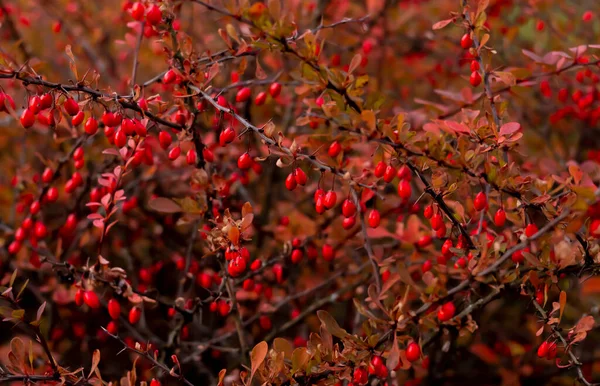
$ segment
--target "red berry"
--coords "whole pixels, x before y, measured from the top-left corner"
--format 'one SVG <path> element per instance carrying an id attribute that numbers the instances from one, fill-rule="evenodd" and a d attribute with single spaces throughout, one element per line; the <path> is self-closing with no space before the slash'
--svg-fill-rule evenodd
<path id="1" fill-rule="evenodd" d="M 80 111 L 79 106 L 76 101 L 72 98 L 68 97 L 62 106 L 66 109 L 65 110 L 69 115 L 74 116 Z"/>
<path id="2" fill-rule="evenodd" d="M 177 75 L 174 70 L 170 69 L 164 74 L 162 82 L 163 81 L 164 84 L 170 84 L 176 81 Z"/>
<path id="3" fill-rule="evenodd" d="M 536 26 L 536 30 L 538 31 L 542 31 L 544 29 L 545 25 L 544 21 L 540 20 L 538 22 L 537 20 Z"/>
<path id="4" fill-rule="evenodd" d="M 115 133 L 114 142 L 115 145 L 120 148 L 126 146 L 127 142 L 127 136 L 122 128 Z"/>
<path id="5" fill-rule="evenodd" d="M 477 71 L 473 72 L 472 72 L 469 80 L 471 85 L 474 87 L 476 87 L 481 84 L 482 79 L 480 73 Z"/>
<path id="6" fill-rule="evenodd" d="M 34 200 L 30 205 L 29 210 L 32 215 L 38 214 L 41 208 L 41 205 L 39 200 Z"/>
<path id="7" fill-rule="evenodd" d="M 76 160 L 83 159 L 84 157 L 84 151 L 82 147 L 77 147 L 73 153 L 73 159 Z"/>
<path id="8" fill-rule="evenodd" d="M 41 100 L 39 96 L 35 95 L 30 99 L 28 106 L 28 109 L 32 111 L 35 114 L 39 113 L 40 110 L 41 112 Z"/>
<path id="9" fill-rule="evenodd" d="M 145 9 L 144 5 L 140 2 L 135 2 L 132 6 L 130 10 L 131 15 L 135 20 L 140 21 L 144 18 Z"/>
<path id="10" fill-rule="evenodd" d="M 330 209 L 334 207 L 337 201 L 337 195 L 335 191 L 331 190 L 325 194 L 323 203 L 327 209 Z"/>
<path id="11" fill-rule="evenodd" d="M 136 306 L 135 306 L 130 309 L 130 311 L 128 317 L 130 324 L 137 324 L 139 321 L 141 317 L 141 313 L 142 313 L 140 308 Z"/>
<path id="12" fill-rule="evenodd" d="M 35 114 L 29 109 L 25 109 L 22 113 L 20 118 L 20 122 L 21 124 L 24 128 L 28 128 L 32 126 L 35 122 Z"/>
<path id="13" fill-rule="evenodd" d="M 43 94 L 40 98 L 40 110 L 43 110 L 51 107 L 53 103 L 54 99 L 53 95 L 49 93 L 45 93 L 47 94 Z"/>
<path id="14" fill-rule="evenodd" d="M 179 146 L 175 146 L 170 150 L 168 154 L 168 158 L 172 161 L 176 160 L 181 154 L 181 149 Z"/>
<path id="15" fill-rule="evenodd" d="M 541 358 L 545 358 L 548 354 L 549 350 L 549 346 L 548 342 L 544 341 L 538 348 L 537 353 L 538 357 Z"/>
<path id="16" fill-rule="evenodd" d="M 51 168 L 47 167 L 42 174 L 42 180 L 44 183 L 48 183 L 52 181 L 54 172 L 53 171 Z"/>
<path id="17" fill-rule="evenodd" d="M 236 97 L 236 102 L 243 102 L 247 101 L 250 97 L 251 95 L 251 89 L 248 87 L 244 87 L 237 92 Z"/>
<path id="18" fill-rule="evenodd" d="M 267 93 L 265 92 L 261 92 L 255 97 L 254 104 L 258 106 L 263 105 L 265 102 L 267 97 Z"/>
<path id="19" fill-rule="evenodd" d="M 47 229 L 43 222 L 39 221 L 37 221 L 34 228 L 34 232 L 35 236 L 39 239 L 45 238 L 47 234 Z"/>
<path id="20" fill-rule="evenodd" d="M 470 68 L 471 72 L 474 72 L 479 71 L 480 67 L 479 61 L 477 60 L 472 60 L 470 64 Z"/>
<path id="21" fill-rule="evenodd" d="M 368 375 L 367 371 L 363 368 L 359 367 L 354 370 L 352 381 L 357 384 L 360 385 L 366 384 L 368 381 Z"/>
<path id="22" fill-rule="evenodd" d="M 55 187 L 50 187 L 47 192 L 46 194 L 46 198 L 48 201 L 49 202 L 55 202 L 58 198 L 58 189 Z"/>
<path id="23" fill-rule="evenodd" d="M 431 219 L 433 215 L 433 206 L 431 205 L 429 205 L 425 207 L 424 212 L 424 217 L 428 219 Z"/>
<path id="24" fill-rule="evenodd" d="M 84 126 L 84 128 L 85 132 L 89 135 L 93 135 L 97 132 L 98 128 L 98 123 L 96 119 L 92 117 L 89 117 L 86 122 Z"/>
<path id="25" fill-rule="evenodd" d="M 443 306 L 439 308 L 437 316 L 440 321 L 443 322 L 451 319 L 454 315 L 455 311 L 455 307 L 453 303 L 452 302 L 448 302 L 443 305 Z"/>
<path id="26" fill-rule="evenodd" d="M 346 217 L 353 217 L 356 212 L 356 206 L 352 200 L 348 199 L 347 199 L 343 201 L 342 210 L 342 214 Z"/>
<path id="27" fill-rule="evenodd" d="M 96 309 L 100 307 L 100 303 L 97 294 L 93 291 L 86 291 L 83 295 L 83 299 L 86 305 L 93 309 Z"/>
<path id="28" fill-rule="evenodd" d="M 202 151 L 203 157 L 206 162 L 213 162 L 214 160 L 214 156 L 213 152 L 209 149 L 208 148 L 204 148 Z"/>
<path id="29" fill-rule="evenodd" d="M 116 322 L 114 321 L 110 321 L 107 325 L 106 329 L 108 332 L 109 333 L 113 335 L 116 335 L 118 331 L 118 326 Z"/>
<path id="30" fill-rule="evenodd" d="M 377 228 L 380 224 L 380 214 L 378 210 L 374 209 L 373 208 L 368 215 L 368 223 L 371 228 Z"/>
<path id="31" fill-rule="evenodd" d="M 298 185 L 300 185 L 304 186 L 307 182 L 307 176 L 304 171 L 300 168 L 296 168 L 294 172 L 295 179 Z"/>
<path id="32" fill-rule="evenodd" d="M 403 181 L 402 179 L 398 185 L 398 194 L 402 199 L 406 200 L 410 198 L 412 194 L 412 188 L 409 181 L 405 179 Z"/>
<path id="33" fill-rule="evenodd" d="M 111 318 L 115 320 L 118 320 L 120 316 L 121 308 L 120 303 L 115 299 L 113 298 L 109 300 L 108 305 L 108 311 Z"/>
<path id="34" fill-rule="evenodd" d="M 483 192 L 479 192 L 476 196 L 474 200 L 474 206 L 477 211 L 480 211 L 486 208 L 487 204 L 487 198 L 485 193 Z"/>
<path id="35" fill-rule="evenodd" d="M 251 156 L 250 156 L 248 152 L 245 152 L 238 158 L 237 163 L 238 167 L 243 170 L 249 169 L 251 166 L 253 161 Z"/>
<path id="36" fill-rule="evenodd" d="M 297 264 L 302 260 L 303 256 L 303 251 L 300 249 L 295 249 L 292 251 L 291 258 L 292 263 Z"/>
<path id="37" fill-rule="evenodd" d="M 159 7 L 155 4 L 154 4 L 149 7 L 149 8 L 146 15 L 146 19 L 149 24 L 154 25 L 158 24 L 161 22 L 162 18 L 162 13 Z"/>
<path id="38" fill-rule="evenodd" d="M 531 223 L 527 225 L 525 229 L 525 234 L 527 237 L 531 237 L 537 233 L 538 232 L 538 228 L 535 224 Z"/>
<path id="39" fill-rule="evenodd" d="M 286 178 L 285 183 L 286 187 L 289 191 L 293 191 L 297 186 L 297 183 L 295 177 L 293 173 L 290 173 Z"/>
<path id="40" fill-rule="evenodd" d="M 186 155 L 186 161 L 188 165 L 195 165 L 197 160 L 197 157 L 195 149 L 189 149 Z"/>
<path id="41" fill-rule="evenodd" d="M 275 82 L 270 85 L 269 90 L 270 95 L 274 98 L 276 98 L 279 96 L 282 87 L 281 84 Z"/>
<path id="42" fill-rule="evenodd" d="M 77 306 L 82 306 L 84 303 L 84 292 L 82 289 L 78 289 L 75 295 L 75 302 Z"/>
<path id="43" fill-rule="evenodd" d="M 468 49 L 472 47 L 473 43 L 473 41 L 469 32 L 466 32 L 462 37 L 460 41 L 460 44 L 463 49 Z"/>
<path id="44" fill-rule="evenodd" d="M 83 111 L 79 111 L 72 119 L 71 123 L 72 121 L 73 126 L 77 126 L 80 125 L 85 117 L 85 113 Z"/>
<path id="45" fill-rule="evenodd" d="M 330 157 L 334 158 L 338 155 L 339 155 L 342 149 L 340 144 L 338 141 L 334 141 L 330 146 L 328 150 L 328 153 Z"/>
<path id="46" fill-rule="evenodd" d="M 393 166 L 389 165 L 388 165 L 385 170 L 383 177 L 384 181 L 388 183 L 390 183 L 396 176 L 396 170 Z"/>
<path id="47" fill-rule="evenodd" d="M 494 222 L 497 227 L 501 227 L 504 226 L 506 219 L 506 212 L 504 211 L 505 210 L 501 208 L 496 211 L 494 218 Z"/>
<path id="48" fill-rule="evenodd" d="M 582 16 L 582 20 L 585 22 L 590 21 L 593 17 L 593 13 L 590 11 L 586 11 Z"/>
<path id="49" fill-rule="evenodd" d="M 430 260 L 426 260 L 423 264 L 421 268 L 421 269 L 423 273 L 430 271 L 433 265 L 431 261 Z"/>
<path id="50" fill-rule="evenodd" d="M 219 143 L 222 147 L 229 143 L 231 143 L 235 138 L 236 133 L 235 132 L 232 127 L 227 127 L 226 129 L 222 131 L 219 137 Z"/>
<path id="51" fill-rule="evenodd" d="M 162 148 L 166 150 L 171 144 L 172 142 L 172 138 L 170 134 L 165 131 L 160 131 L 158 136 L 160 145 Z"/>
<path id="52" fill-rule="evenodd" d="M 328 244 L 324 244 L 322 248 L 322 252 L 323 258 L 325 261 L 331 261 L 333 260 L 335 256 L 335 252 L 332 246 Z"/>
<path id="53" fill-rule="evenodd" d="M 344 218 L 342 225 L 345 230 L 348 230 L 355 226 L 356 221 L 356 217 L 355 216 L 351 216 L 351 217 Z"/>
<path id="54" fill-rule="evenodd" d="M 374 175 L 378 178 L 379 178 L 383 177 L 387 168 L 387 164 L 382 161 L 380 161 L 376 166 L 374 170 Z"/>
<path id="55" fill-rule="evenodd" d="M 416 360 L 420 359 L 421 354 L 421 350 L 418 344 L 414 342 L 412 342 L 407 346 L 406 351 L 406 357 L 408 361 L 413 362 L 418 361 Z"/>
<path id="56" fill-rule="evenodd" d="M 444 226 L 444 222 L 442 217 L 441 214 L 437 213 L 432 216 L 430 221 L 431 223 L 432 229 L 437 231 L 438 230 L 443 228 Z"/>

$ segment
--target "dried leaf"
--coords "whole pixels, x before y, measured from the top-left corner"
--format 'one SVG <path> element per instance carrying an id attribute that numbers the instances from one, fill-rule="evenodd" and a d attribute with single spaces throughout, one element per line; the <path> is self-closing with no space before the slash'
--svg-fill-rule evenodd
<path id="1" fill-rule="evenodd" d="M 96 369 L 100 361 L 101 356 L 100 355 L 100 351 L 97 349 L 96 349 L 93 354 L 92 362 L 88 378 L 90 378 L 92 374 Z"/>
<path id="2" fill-rule="evenodd" d="M 447 19 L 435 23 L 432 27 L 433 30 L 437 30 L 441 29 L 445 27 L 454 21 L 453 19 Z"/>
<path id="3" fill-rule="evenodd" d="M 264 361 L 266 357 L 268 350 L 268 344 L 264 341 L 259 342 L 252 350 L 250 354 L 251 364 L 251 373 L 250 378 L 246 384 L 252 384 L 252 379 L 255 373 Z"/>
<path id="4" fill-rule="evenodd" d="M 565 291 L 561 291 L 559 298 L 560 310 L 559 315 L 559 319 L 561 319 L 563 314 L 566 303 L 567 297 L 567 295 Z"/>

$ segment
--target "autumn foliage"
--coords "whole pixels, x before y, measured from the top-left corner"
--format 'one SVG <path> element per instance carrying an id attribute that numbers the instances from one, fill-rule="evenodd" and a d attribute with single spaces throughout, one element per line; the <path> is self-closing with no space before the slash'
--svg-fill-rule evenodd
<path id="1" fill-rule="evenodd" d="M 600 259 L 600 44 L 600 4 L 596 1 L 435 0 L 103 0 L 0 0 L 0 287 L 0 383 L 90 385 L 445 385 L 592 384 L 600 380 L 597 330 Z"/>

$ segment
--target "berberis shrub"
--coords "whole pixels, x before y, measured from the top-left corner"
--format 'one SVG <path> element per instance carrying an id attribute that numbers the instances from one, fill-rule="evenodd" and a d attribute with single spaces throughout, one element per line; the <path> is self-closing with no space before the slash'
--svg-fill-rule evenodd
<path id="1" fill-rule="evenodd" d="M 600 91 L 599 1 L 431 0 L 102 0 L 0 0 L 0 316 L 0 383 L 48 385 L 443 385 L 592 384 L 597 380 L 600 277 Z"/>

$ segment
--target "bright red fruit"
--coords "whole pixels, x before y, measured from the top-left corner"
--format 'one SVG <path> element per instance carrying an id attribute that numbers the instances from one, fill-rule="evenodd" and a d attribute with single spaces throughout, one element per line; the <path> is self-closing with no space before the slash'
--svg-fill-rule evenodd
<path id="1" fill-rule="evenodd" d="M 418 344 L 414 342 L 412 342 L 407 346 L 406 351 L 406 357 L 408 361 L 413 362 L 418 361 L 416 360 L 420 359 L 421 354 L 421 350 Z"/>
<path id="2" fill-rule="evenodd" d="M 443 228 L 444 226 L 444 222 L 441 214 L 437 213 L 432 216 L 430 221 L 431 223 L 432 229 L 437 231 L 438 230 Z"/>
<path id="3" fill-rule="evenodd" d="M 527 225 L 525 229 L 525 234 L 527 237 L 531 237 L 537 233 L 538 232 L 538 228 L 535 224 L 531 223 Z"/>
<path id="4" fill-rule="evenodd" d="M 171 84 L 176 81 L 177 75 L 174 70 L 170 69 L 167 71 L 166 71 L 164 75 L 162 80 L 164 84 Z"/>
<path id="5" fill-rule="evenodd" d="M 334 207 L 337 201 L 337 195 L 335 191 L 331 190 L 325 194 L 324 199 L 324 204 L 327 209 L 330 209 Z"/>
<path id="6" fill-rule="evenodd" d="M 410 198 L 412 194 L 412 188 L 410 183 L 411 182 L 405 179 L 399 182 L 398 187 L 398 194 L 402 199 L 406 200 Z"/>
<path id="7" fill-rule="evenodd" d="M 537 352 L 537 356 L 540 358 L 544 358 L 548 355 L 549 349 L 549 345 L 547 341 L 543 341 L 538 348 Z"/>
<path id="8" fill-rule="evenodd" d="M 462 37 L 460 41 L 460 44 L 463 49 L 468 49 L 472 47 L 473 43 L 473 41 L 469 32 L 466 32 Z"/>
<path id="9" fill-rule="evenodd" d="M 115 320 L 118 320 L 120 316 L 121 312 L 121 308 L 120 303 L 115 299 L 113 298 L 109 300 L 108 305 L 108 312 L 111 318 Z"/>
<path id="10" fill-rule="evenodd" d="M 21 124 L 24 128 L 28 128 L 32 126 L 35 122 L 35 114 L 29 109 L 25 109 L 22 113 L 20 118 L 20 122 Z"/>
<path id="11" fill-rule="evenodd" d="M 69 115 L 74 116 L 80 111 L 79 106 L 76 101 L 72 98 L 68 97 L 62 106 L 66 109 L 65 110 Z"/>
<path id="12" fill-rule="evenodd" d="M 83 299 L 86 305 L 93 309 L 96 309 L 100 307 L 100 303 L 97 294 L 93 291 L 86 291 L 83 295 Z"/>
<path id="13" fill-rule="evenodd" d="M 78 289 L 75 295 L 75 302 L 77 306 L 82 306 L 84 303 L 84 295 L 85 291 L 81 289 Z"/>
<path id="14" fill-rule="evenodd" d="M 256 96 L 254 101 L 255 105 L 260 106 L 264 104 L 265 102 L 267 97 L 267 93 L 265 92 L 261 92 Z"/>
<path id="15" fill-rule="evenodd" d="M 144 5 L 140 2 L 135 2 L 132 6 L 130 10 L 131 15 L 136 21 L 140 21 L 144 18 L 145 9 Z"/>
<path id="16" fill-rule="evenodd" d="M 146 19 L 148 23 L 152 25 L 156 25 L 160 23 L 162 19 L 162 13 L 158 5 L 154 4 L 149 7 L 149 8 L 146 14 Z"/>
<path id="17" fill-rule="evenodd" d="M 374 175 L 378 178 L 379 178 L 383 177 L 387 168 L 386 162 L 380 161 L 376 166 L 374 170 Z"/>
<path id="18" fill-rule="evenodd" d="M 160 131 L 158 136 L 160 145 L 162 148 L 166 150 L 171 144 L 172 142 L 172 138 L 170 134 L 168 132 L 164 131 Z"/>
<path id="19" fill-rule="evenodd" d="M 240 169 L 245 170 L 249 169 L 251 166 L 253 161 L 251 156 L 250 156 L 248 152 L 246 152 L 239 156 L 239 157 L 237 161 L 237 164 Z"/>
<path id="20" fill-rule="evenodd" d="M 455 307 L 453 303 L 452 302 L 448 302 L 443 305 L 438 309 L 438 313 L 437 316 L 440 322 L 442 322 L 450 320 L 454 315 L 455 311 Z"/>
<path id="21" fill-rule="evenodd" d="M 331 261 L 333 260 L 335 256 L 335 252 L 332 246 L 328 244 L 324 244 L 322 248 L 322 252 L 323 258 L 325 261 Z"/>
<path id="22" fill-rule="evenodd" d="M 338 141 L 334 141 L 330 146 L 328 150 L 328 152 L 329 156 L 333 158 L 337 157 L 337 155 L 339 155 L 342 149 L 340 144 Z"/>
<path id="23" fill-rule="evenodd" d="M 175 146 L 170 150 L 168 154 L 168 158 L 172 161 L 176 160 L 181 154 L 181 149 L 179 146 Z"/>
<path id="24" fill-rule="evenodd" d="M 433 215 L 433 206 L 431 205 L 429 205 L 425 207 L 424 212 L 424 217 L 428 219 L 431 219 Z"/>
<path id="25" fill-rule="evenodd" d="M 483 192 L 479 192 L 476 196 L 474 200 L 474 206 L 477 211 L 480 211 L 486 208 L 487 204 L 487 197 L 485 193 Z"/>
<path id="26" fill-rule="evenodd" d="M 131 325 L 132 324 L 137 324 L 141 318 L 141 316 L 142 312 L 140 308 L 136 306 L 135 306 L 131 308 L 129 313 L 128 315 L 128 319 Z"/>
<path id="27" fill-rule="evenodd" d="M 389 165 L 388 164 L 383 175 L 383 178 L 385 182 L 390 183 L 396 176 L 396 170 L 393 166 Z"/>
<path id="28" fill-rule="evenodd" d="M 377 228 L 380 224 L 380 214 L 378 210 L 374 209 L 369 212 L 368 217 L 368 225 L 372 228 Z"/>
<path id="29" fill-rule="evenodd" d="M 297 183 L 295 177 L 293 173 L 290 173 L 286 178 L 285 182 L 286 188 L 290 191 L 294 190 L 297 186 Z"/>
<path id="30" fill-rule="evenodd" d="M 504 225 L 506 221 L 506 213 L 503 208 L 499 208 L 495 214 L 494 218 L 494 222 L 496 226 L 500 227 L 504 226 Z"/>
<path id="31" fill-rule="evenodd" d="M 251 89 L 248 87 L 244 87 L 237 92 L 236 97 L 236 102 L 243 102 L 247 101 L 250 97 L 251 95 Z"/>
<path id="32" fill-rule="evenodd" d="M 471 85 L 474 87 L 476 87 L 480 85 L 482 80 L 480 73 L 477 71 L 475 71 L 471 73 L 470 78 L 469 80 Z"/>
<path id="33" fill-rule="evenodd" d="M 89 117 L 86 122 L 84 126 L 84 128 L 85 132 L 89 135 L 93 135 L 97 132 L 98 128 L 98 123 L 96 119 L 92 117 Z"/>
<path id="34" fill-rule="evenodd" d="M 270 85 L 269 90 L 270 95 L 274 98 L 278 97 L 281 92 L 282 87 L 281 84 L 275 82 Z"/>
<path id="35" fill-rule="evenodd" d="M 186 154 L 186 161 L 188 165 L 195 165 L 197 160 L 197 157 L 195 149 L 189 149 L 187 153 Z"/>
<path id="36" fill-rule="evenodd" d="M 342 205 L 342 214 L 346 217 L 353 217 L 356 212 L 356 206 L 352 200 L 348 199 L 345 199 Z"/>
<path id="37" fill-rule="evenodd" d="M 295 179 L 298 185 L 300 185 L 304 186 L 307 182 L 307 176 L 304 171 L 300 168 L 296 168 L 294 171 L 294 173 Z"/>

